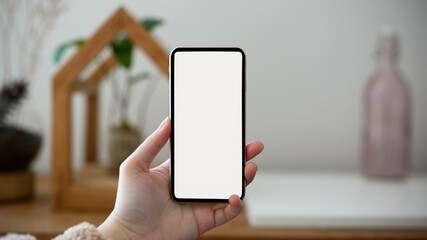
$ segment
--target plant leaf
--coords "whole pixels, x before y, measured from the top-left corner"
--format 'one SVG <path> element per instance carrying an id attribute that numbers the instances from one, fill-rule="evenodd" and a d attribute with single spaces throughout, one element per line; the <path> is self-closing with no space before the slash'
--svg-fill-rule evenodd
<path id="1" fill-rule="evenodd" d="M 157 27 L 163 24 L 163 20 L 159 18 L 149 17 L 147 18 L 145 18 L 139 23 L 143 26 L 149 31 L 151 31 Z"/>
<path id="2" fill-rule="evenodd" d="M 80 38 L 74 40 L 66 42 L 62 44 L 58 47 L 57 48 L 54 53 L 54 62 L 57 63 L 60 61 L 64 53 L 68 48 L 73 47 L 79 47 L 83 45 L 86 39 Z"/>
<path id="3" fill-rule="evenodd" d="M 119 34 L 119 36 L 115 38 L 111 44 L 112 49 L 117 61 L 121 65 L 126 68 L 130 67 L 132 63 L 132 51 L 133 45 L 131 41 L 128 37 L 123 34 Z"/>
<path id="4" fill-rule="evenodd" d="M 142 80 L 148 79 L 151 76 L 149 72 L 144 72 L 137 74 L 133 76 L 130 76 L 128 79 L 128 84 L 131 85 L 136 83 Z"/>

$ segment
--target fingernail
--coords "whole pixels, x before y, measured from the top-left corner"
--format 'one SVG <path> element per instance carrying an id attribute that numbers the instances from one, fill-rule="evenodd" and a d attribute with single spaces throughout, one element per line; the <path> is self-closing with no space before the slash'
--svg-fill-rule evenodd
<path id="1" fill-rule="evenodd" d="M 159 126 L 157 130 L 160 130 L 165 126 L 168 119 L 168 118 L 167 116 Z"/>

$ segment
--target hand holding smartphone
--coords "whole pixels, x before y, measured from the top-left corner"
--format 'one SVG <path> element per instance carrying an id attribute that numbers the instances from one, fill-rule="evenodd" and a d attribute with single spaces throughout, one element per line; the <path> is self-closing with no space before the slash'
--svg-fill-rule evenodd
<path id="1" fill-rule="evenodd" d="M 245 91 L 246 87 L 245 74 L 245 54 L 240 48 L 232 48 L 180 47 L 174 49 L 170 55 L 170 87 L 171 149 L 171 195 L 176 201 L 185 202 L 227 202 L 230 196 L 236 194 L 242 199 L 245 192 L 245 180 L 244 176 L 245 158 Z"/>

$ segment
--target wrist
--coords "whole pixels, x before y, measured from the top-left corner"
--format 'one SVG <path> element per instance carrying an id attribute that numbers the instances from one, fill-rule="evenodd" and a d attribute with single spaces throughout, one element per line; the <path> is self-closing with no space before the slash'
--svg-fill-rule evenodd
<path id="1" fill-rule="evenodd" d="M 104 238 L 111 240 L 126 240 L 141 239 L 145 239 L 144 236 L 140 235 L 137 233 L 133 231 L 123 222 L 111 215 L 102 223 L 102 224 L 98 226 L 98 230 Z"/>

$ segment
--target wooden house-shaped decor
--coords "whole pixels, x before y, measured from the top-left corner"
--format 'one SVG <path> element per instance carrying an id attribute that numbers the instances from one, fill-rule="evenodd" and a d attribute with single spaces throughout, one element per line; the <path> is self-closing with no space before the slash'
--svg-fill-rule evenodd
<path id="1" fill-rule="evenodd" d="M 168 55 L 149 34 L 147 30 L 142 26 L 123 9 L 119 8 L 84 44 L 68 62 L 63 65 L 53 78 L 52 120 L 52 206 L 56 209 L 95 210 L 112 210 L 114 203 L 117 186 L 117 177 L 109 180 L 100 180 L 93 177 L 87 177 L 76 179 L 72 173 L 71 166 L 72 143 L 71 138 L 72 132 L 71 111 L 72 95 L 77 92 L 81 92 L 87 97 L 86 144 L 86 163 L 96 164 L 97 158 L 96 154 L 97 150 L 98 94 L 99 83 L 103 78 L 117 63 L 113 54 L 109 57 L 86 79 L 77 79 L 80 73 L 117 35 L 120 31 L 124 31 L 135 45 L 142 49 L 167 77 L 168 73 Z"/>

